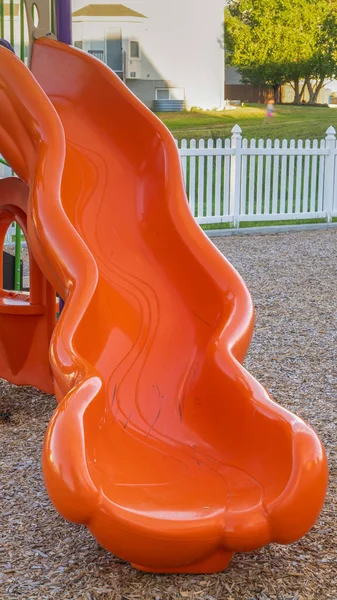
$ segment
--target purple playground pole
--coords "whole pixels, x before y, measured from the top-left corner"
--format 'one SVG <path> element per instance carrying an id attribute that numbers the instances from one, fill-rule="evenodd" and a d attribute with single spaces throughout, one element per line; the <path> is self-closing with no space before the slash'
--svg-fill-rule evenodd
<path id="1" fill-rule="evenodd" d="M 72 43 L 72 23 L 71 4 L 71 0 L 55 0 L 56 23 L 57 27 L 57 37 L 59 41 L 71 45 Z"/>
<path id="2" fill-rule="evenodd" d="M 0 46 L 2 46 L 10 50 L 14 53 L 15 53 L 13 46 L 6 40 L 1 38 L 0 39 Z"/>

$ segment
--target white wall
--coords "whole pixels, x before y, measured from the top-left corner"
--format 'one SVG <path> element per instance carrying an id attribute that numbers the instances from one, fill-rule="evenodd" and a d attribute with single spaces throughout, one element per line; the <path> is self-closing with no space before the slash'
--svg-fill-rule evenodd
<path id="1" fill-rule="evenodd" d="M 75 18 L 73 24 L 73 42 L 79 41 L 83 41 L 82 49 L 86 51 L 93 50 L 103 50 L 106 57 L 106 40 L 108 30 L 112 28 L 120 28 L 122 33 L 122 47 L 128 57 L 129 53 L 129 46 L 130 40 L 138 40 L 142 48 L 144 45 L 144 40 L 145 28 L 144 19 L 134 18 L 126 18 L 94 19 L 79 21 Z M 140 60 L 127 60 L 127 73 L 130 71 L 137 71 L 137 77 L 147 79 L 150 71 L 150 77 L 156 79 L 154 70 L 149 65 L 146 55 L 143 53 Z"/>
<path id="2" fill-rule="evenodd" d="M 137 30 L 134 34 L 139 37 L 142 50 L 142 79 L 162 79 L 168 81 L 172 86 L 185 89 L 185 95 L 188 106 L 197 106 L 205 109 L 222 107 L 224 102 L 224 55 L 221 42 L 222 35 L 224 0 L 172 0 L 165 2 L 158 0 L 125 0 L 123 3 L 128 7 L 147 16 L 143 27 L 136 24 Z M 73 11 L 83 6 L 94 0 L 73 0 Z M 125 25 L 124 31 L 131 27 Z M 78 33 L 74 31 L 74 39 Z"/>

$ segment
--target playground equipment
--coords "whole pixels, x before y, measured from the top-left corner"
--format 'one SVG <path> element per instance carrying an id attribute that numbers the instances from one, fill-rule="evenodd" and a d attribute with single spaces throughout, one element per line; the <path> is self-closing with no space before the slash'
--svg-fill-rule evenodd
<path id="1" fill-rule="evenodd" d="M 43 451 L 43 472 L 48 493 L 57 510 L 68 520 L 85 524 L 102 545 L 141 570 L 153 572 L 214 572 L 226 568 L 234 552 L 253 550 L 271 542 L 290 543 L 304 535 L 318 518 L 327 489 L 327 463 L 322 445 L 314 431 L 300 419 L 276 404 L 242 365 L 253 332 L 253 308 L 250 294 L 239 275 L 214 247 L 195 222 L 187 205 L 176 144 L 164 125 L 132 95 L 118 77 L 100 61 L 47 35 L 49 23 L 40 23 L 37 29 L 32 28 L 31 72 L 12 52 L 0 47 L 0 151 L 19 177 L 0 181 L 0 235 L 4 236 L 8 224 L 13 218 L 23 227 L 31 254 L 31 298 L 10 296 L 2 290 L 0 306 L 1 376 L 17 384 L 31 384 L 49 391 L 54 387 L 58 404 L 47 431 Z M 60 320 L 55 325 L 55 289 L 66 302 Z M 21 343 L 14 356 L 7 330 L 20 332 Z"/>
<path id="2" fill-rule="evenodd" d="M 7 290 L 15 290 L 14 272 L 15 274 L 15 257 L 7 252 L 3 252 L 3 278 L 2 287 Z M 20 289 L 24 288 L 23 287 L 23 263 L 21 259 L 20 266 Z"/>

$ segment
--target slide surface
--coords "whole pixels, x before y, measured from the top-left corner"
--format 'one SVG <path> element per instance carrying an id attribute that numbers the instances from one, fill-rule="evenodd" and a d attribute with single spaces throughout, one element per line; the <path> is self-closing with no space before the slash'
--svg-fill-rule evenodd
<path id="1" fill-rule="evenodd" d="M 178 153 L 173 139 L 162 123 L 131 94 L 121 81 L 106 66 L 88 54 L 45 38 L 34 43 L 31 73 L 8 51 L 0 48 L 0 151 L 29 189 L 27 216 L 27 240 L 40 270 L 65 301 L 65 308 L 51 338 L 50 357 L 58 404 L 47 431 L 43 454 L 43 467 L 47 490 L 57 510 L 69 520 L 86 524 L 102 546 L 141 569 L 156 572 L 210 572 L 224 569 L 235 551 L 250 551 L 270 542 L 290 543 L 305 534 L 317 519 L 325 497 L 327 481 L 326 455 L 318 437 L 302 420 L 275 404 L 242 365 L 253 331 L 253 305 L 243 280 L 200 230 L 189 211 L 184 189 Z"/>

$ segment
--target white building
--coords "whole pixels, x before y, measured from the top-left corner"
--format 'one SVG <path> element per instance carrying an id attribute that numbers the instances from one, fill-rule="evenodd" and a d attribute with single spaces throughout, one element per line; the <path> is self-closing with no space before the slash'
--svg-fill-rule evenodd
<path id="1" fill-rule="evenodd" d="M 223 0 L 170 0 L 166 3 L 162 0 L 125 0 L 125 4 L 97 3 L 93 2 L 89 4 L 84 0 L 76 0 L 73 4 L 73 45 L 91 53 L 108 64 L 112 69 L 118 73 L 132 91 L 149 107 L 156 108 L 155 100 L 166 101 L 173 100 L 167 107 L 176 110 L 182 109 L 183 101 L 188 109 L 194 106 L 206 109 L 222 108 L 224 103 L 224 53 L 222 45 L 223 16 L 224 4 Z"/>

